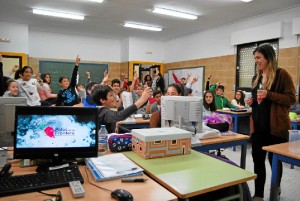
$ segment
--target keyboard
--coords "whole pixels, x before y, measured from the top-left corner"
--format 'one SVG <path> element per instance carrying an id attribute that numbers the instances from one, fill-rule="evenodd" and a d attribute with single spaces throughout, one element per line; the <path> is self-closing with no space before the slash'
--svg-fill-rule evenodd
<path id="1" fill-rule="evenodd" d="M 45 172 L 41 172 L 32 174 L 22 175 L 7 177 L 0 178 L 0 197 L 24 193 L 34 192 L 51 189 L 69 186 L 69 182 L 78 180 L 82 183 L 84 182 L 83 178 L 81 174 L 77 165 L 72 163 L 69 167 L 64 168 Z"/>

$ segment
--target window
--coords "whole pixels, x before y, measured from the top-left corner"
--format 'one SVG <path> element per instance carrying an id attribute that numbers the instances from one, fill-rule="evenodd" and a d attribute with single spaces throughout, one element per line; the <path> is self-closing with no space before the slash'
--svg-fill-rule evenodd
<path id="1" fill-rule="evenodd" d="M 171 143 L 172 145 L 176 145 L 177 144 L 177 140 L 172 140 Z"/>
<path id="2" fill-rule="evenodd" d="M 271 44 L 274 48 L 278 59 L 279 46 L 278 43 L 279 39 L 275 39 L 273 40 L 263 41 L 252 43 L 240 45 L 237 46 L 237 56 L 236 77 L 236 89 L 239 89 L 247 91 L 251 91 L 252 78 L 256 73 L 256 67 L 253 52 L 255 48 L 262 44 L 267 43 Z"/>
<path id="3" fill-rule="evenodd" d="M 161 144 L 163 142 L 161 141 L 154 141 L 154 144 Z"/>

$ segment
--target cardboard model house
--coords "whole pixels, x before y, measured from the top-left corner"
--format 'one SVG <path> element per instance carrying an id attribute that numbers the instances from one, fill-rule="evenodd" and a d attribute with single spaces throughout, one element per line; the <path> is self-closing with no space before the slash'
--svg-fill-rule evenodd
<path id="1" fill-rule="evenodd" d="M 173 127 L 166 127 L 162 128 L 138 129 L 132 129 L 132 150 L 140 156 L 146 159 L 166 157 L 178 155 L 189 154 L 191 153 L 191 144 L 192 132 L 177 128 Z"/>

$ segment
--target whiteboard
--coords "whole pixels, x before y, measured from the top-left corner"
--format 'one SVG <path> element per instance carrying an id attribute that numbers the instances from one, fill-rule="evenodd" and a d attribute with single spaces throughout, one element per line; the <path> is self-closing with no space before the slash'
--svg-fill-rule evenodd
<path id="1" fill-rule="evenodd" d="M 192 94 L 195 96 L 203 96 L 204 87 L 204 66 L 200 66 L 196 67 L 191 67 L 176 69 L 169 69 L 168 74 L 168 84 L 176 83 L 172 75 L 172 73 L 173 71 L 178 79 L 179 80 L 184 77 L 186 77 L 189 72 L 191 75 L 189 79 L 188 78 L 187 83 L 189 83 L 193 77 L 198 77 L 198 81 L 192 85 L 192 90 L 193 90 Z"/>

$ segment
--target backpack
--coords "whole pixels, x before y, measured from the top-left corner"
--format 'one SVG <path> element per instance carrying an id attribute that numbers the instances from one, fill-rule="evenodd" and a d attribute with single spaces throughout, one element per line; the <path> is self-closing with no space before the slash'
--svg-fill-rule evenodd
<path id="1" fill-rule="evenodd" d="M 222 114 L 214 112 L 215 113 L 211 113 L 213 114 L 209 116 L 205 116 L 204 120 L 206 124 L 208 127 L 216 129 L 220 131 L 221 132 L 225 132 L 233 129 L 233 121 L 231 116 L 226 114 Z"/>

